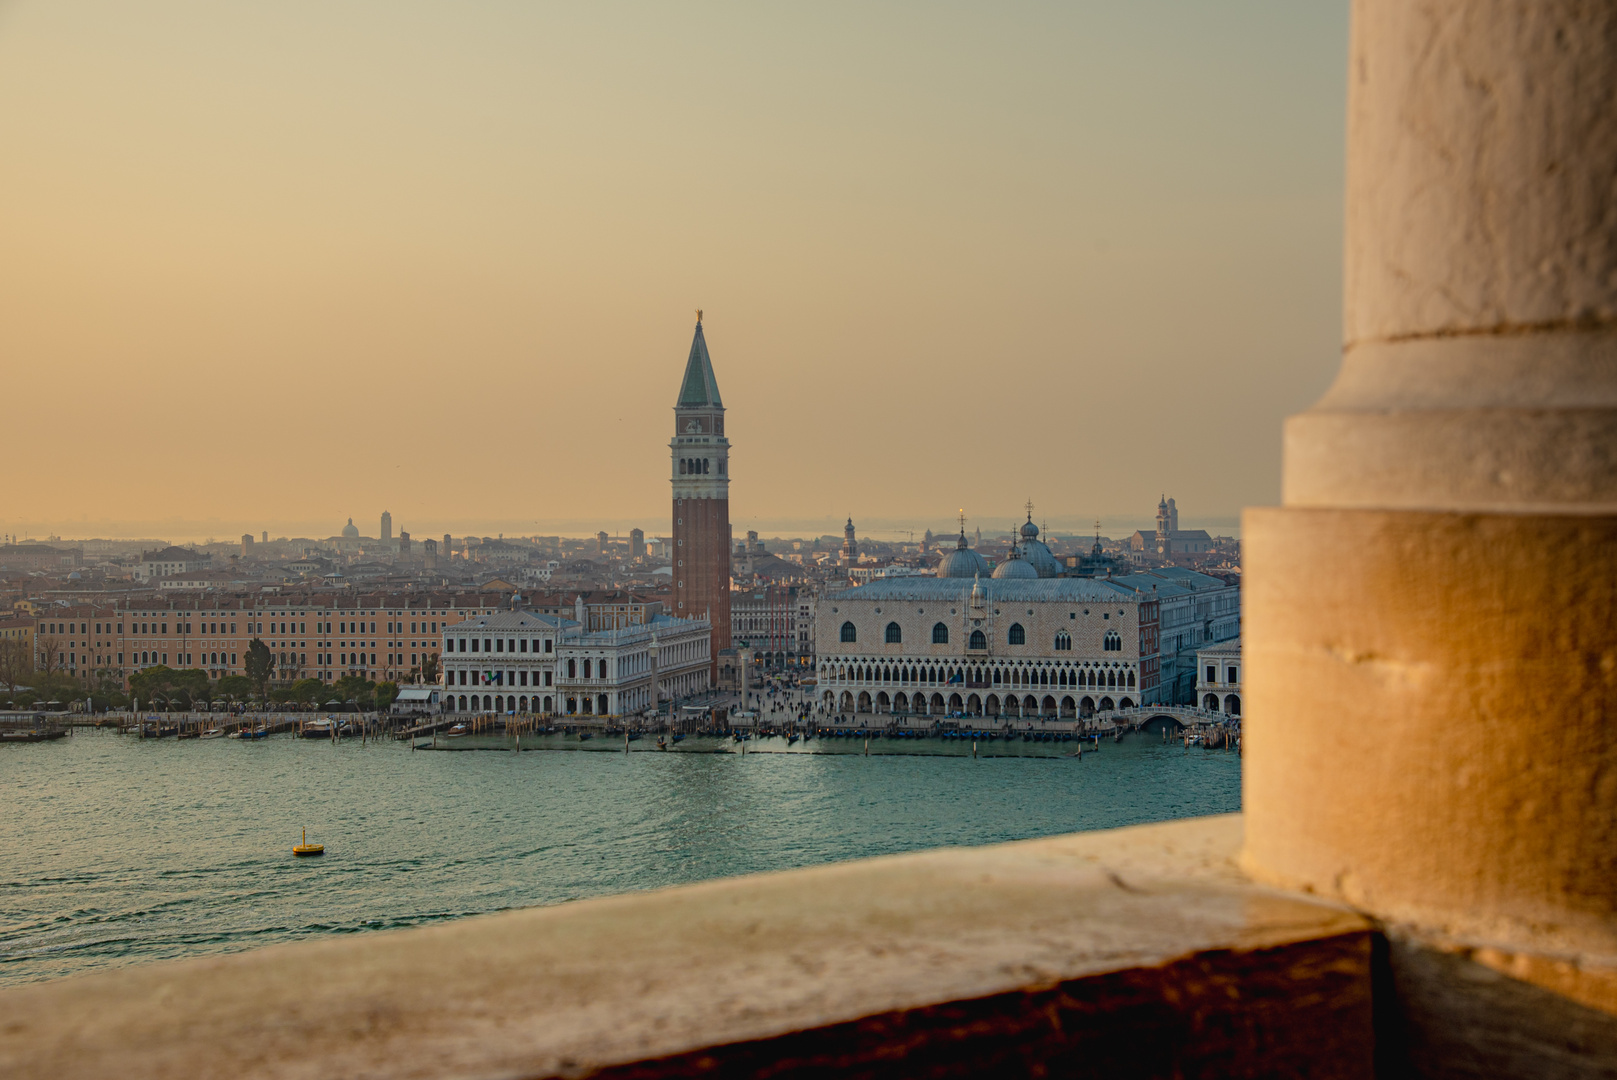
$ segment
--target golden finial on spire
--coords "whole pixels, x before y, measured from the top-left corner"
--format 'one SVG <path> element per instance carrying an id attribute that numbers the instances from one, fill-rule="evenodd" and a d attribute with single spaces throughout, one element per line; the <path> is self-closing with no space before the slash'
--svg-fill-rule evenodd
<path id="1" fill-rule="evenodd" d="M 703 309 L 696 309 L 697 319 L 698 317 L 698 323 L 701 323 L 703 318 Z"/>

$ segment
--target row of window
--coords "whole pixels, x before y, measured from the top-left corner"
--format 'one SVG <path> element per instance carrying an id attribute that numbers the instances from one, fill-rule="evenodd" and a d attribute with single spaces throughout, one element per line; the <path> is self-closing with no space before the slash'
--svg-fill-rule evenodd
<path id="1" fill-rule="evenodd" d="M 1020 623 L 1013 623 L 1007 631 L 1007 645 L 1018 646 L 1026 644 L 1026 631 Z M 1122 637 L 1117 631 L 1108 631 L 1103 637 L 1103 650 L 1108 651 L 1122 651 Z M 902 627 L 896 622 L 889 622 L 885 629 L 885 644 L 902 644 Z M 937 622 L 932 629 L 932 644 L 945 644 L 949 643 L 949 629 L 945 623 Z M 1053 648 L 1058 651 L 1072 651 L 1072 637 L 1067 631 L 1060 631 L 1054 636 Z M 842 643 L 857 643 L 857 629 L 850 620 L 841 624 L 840 639 Z M 976 630 L 971 633 L 968 648 L 975 650 L 987 649 L 986 633 Z"/>
<path id="2" fill-rule="evenodd" d="M 679 462 L 679 474 L 684 475 L 707 475 L 711 473 L 712 465 L 711 459 L 683 458 Z M 717 471 L 719 475 L 725 475 L 725 460 L 719 460 Z"/>
<path id="3" fill-rule="evenodd" d="M 460 670 L 458 674 L 458 685 L 506 685 L 508 675 L 510 685 L 529 686 L 530 675 L 526 670 L 510 672 L 495 671 L 481 672 Z M 543 674 L 543 685 L 547 687 L 552 686 L 553 673 L 546 670 Z M 449 685 L 457 685 L 457 673 L 452 671 L 446 674 Z M 533 685 L 539 686 L 540 672 L 532 673 Z"/>
<path id="4" fill-rule="evenodd" d="M 496 638 L 461 638 L 449 640 L 450 651 L 478 653 L 541 653 L 541 639 L 543 644 L 542 653 L 552 653 L 553 639 L 525 638 L 506 639 Z"/>

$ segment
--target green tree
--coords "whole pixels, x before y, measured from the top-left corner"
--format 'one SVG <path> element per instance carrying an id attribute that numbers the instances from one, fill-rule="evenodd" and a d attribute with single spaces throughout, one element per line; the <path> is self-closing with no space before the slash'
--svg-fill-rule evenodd
<path id="1" fill-rule="evenodd" d="M 74 677 L 62 671 L 41 671 L 30 673 L 19 681 L 33 690 L 37 696 L 36 701 L 47 702 L 55 701 L 65 703 L 84 697 L 84 689 Z"/>
<path id="2" fill-rule="evenodd" d="M 333 685 L 337 697 L 344 702 L 355 701 L 361 709 L 369 709 L 373 703 L 375 684 L 358 675 L 345 675 Z"/>
<path id="3" fill-rule="evenodd" d="M 399 688 L 397 684 L 390 681 L 375 684 L 374 695 L 374 708 L 378 711 L 385 711 L 398 696 Z"/>
<path id="4" fill-rule="evenodd" d="M 238 702 L 243 700 L 252 692 L 253 686 L 252 681 L 245 676 L 237 675 L 230 675 L 219 679 L 215 689 L 215 695 L 227 701 Z"/>
<path id="5" fill-rule="evenodd" d="M 267 696 L 267 687 L 274 675 L 275 669 L 274 655 L 260 638 L 254 637 L 247 648 L 244 665 L 246 676 L 251 682 L 259 698 L 263 701 Z"/>
<path id="6" fill-rule="evenodd" d="M 290 688 L 290 693 L 293 700 L 305 705 L 313 703 L 317 704 L 321 702 L 326 690 L 325 684 L 320 679 L 306 678 L 295 681 Z"/>
<path id="7" fill-rule="evenodd" d="M 440 662 L 437 654 L 428 652 L 424 658 L 419 669 L 422 681 L 428 684 L 436 684 L 440 673 Z"/>

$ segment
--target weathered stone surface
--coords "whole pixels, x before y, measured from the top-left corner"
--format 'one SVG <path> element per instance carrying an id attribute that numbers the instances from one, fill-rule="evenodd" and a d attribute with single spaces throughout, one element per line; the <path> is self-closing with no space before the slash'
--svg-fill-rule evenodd
<path id="1" fill-rule="evenodd" d="M 1354 4 L 1349 79 L 1345 302 L 1346 347 L 1420 336 L 1522 332 L 1534 328 L 1577 328 L 1617 322 L 1617 6 L 1588 0 L 1359 0 Z"/>
<path id="2" fill-rule="evenodd" d="M 1323 400 L 1286 423 L 1283 498 L 1287 506 L 1503 512 L 1617 512 L 1617 155 L 1617 5 L 1574 0 L 1358 0 L 1354 6 L 1350 67 L 1343 368 Z"/>
<path id="3" fill-rule="evenodd" d="M 1268 880 L 1342 899 L 1378 917 L 1459 942 L 1569 958 L 1607 969 L 1617 957 L 1617 726 L 1617 532 L 1617 517 L 1435 514 L 1285 509 L 1248 511 L 1245 519 L 1247 720 L 1244 795 L 1248 821 L 1245 866 Z"/>
<path id="4" fill-rule="evenodd" d="M 1367 925 L 1346 910 L 1248 885 L 1235 869 L 1240 819 L 1229 817 L 975 849 L 952 849 L 516 912 L 421 929 L 277 947 L 224 957 L 144 966 L 0 992 L 0 1074 L 10 1077 L 146 1076 L 545 1076 L 618 1069 L 625 1075 L 782 1075 L 839 1069 L 855 1075 L 958 1075 L 992 1069 L 1033 1074 L 1053 1066 L 1079 1074 L 1134 1059 L 1133 1075 L 1274 1073 L 1264 1060 L 1295 1062 L 1300 1072 L 1323 1076 L 1368 1076 L 1371 1048 Z"/>

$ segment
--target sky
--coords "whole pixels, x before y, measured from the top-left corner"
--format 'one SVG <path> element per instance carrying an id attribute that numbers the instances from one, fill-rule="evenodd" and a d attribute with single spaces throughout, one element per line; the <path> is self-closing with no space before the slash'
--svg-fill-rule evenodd
<path id="1" fill-rule="evenodd" d="M 733 529 L 796 535 L 835 531 L 849 515 L 870 535 L 949 528 L 960 509 L 987 534 L 1020 519 L 1025 500 L 1051 528 L 1125 531 L 1150 520 L 1161 493 L 1176 496 L 1182 526 L 1231 530 L 1242 507 L 1278 502 L 1281 421 L 1322 394 L 1339 361 L 1347 4 L 1290 2 L 641 4 L 0 0 L 0 368 L 11 466 L 0 489 L 0 534 L 81 536 L 333 535 L 350 516 L 371 536 L 382 509 L 415 535 L 668 532 L 671 413 L 699 307 L 728 414 Z"/>

